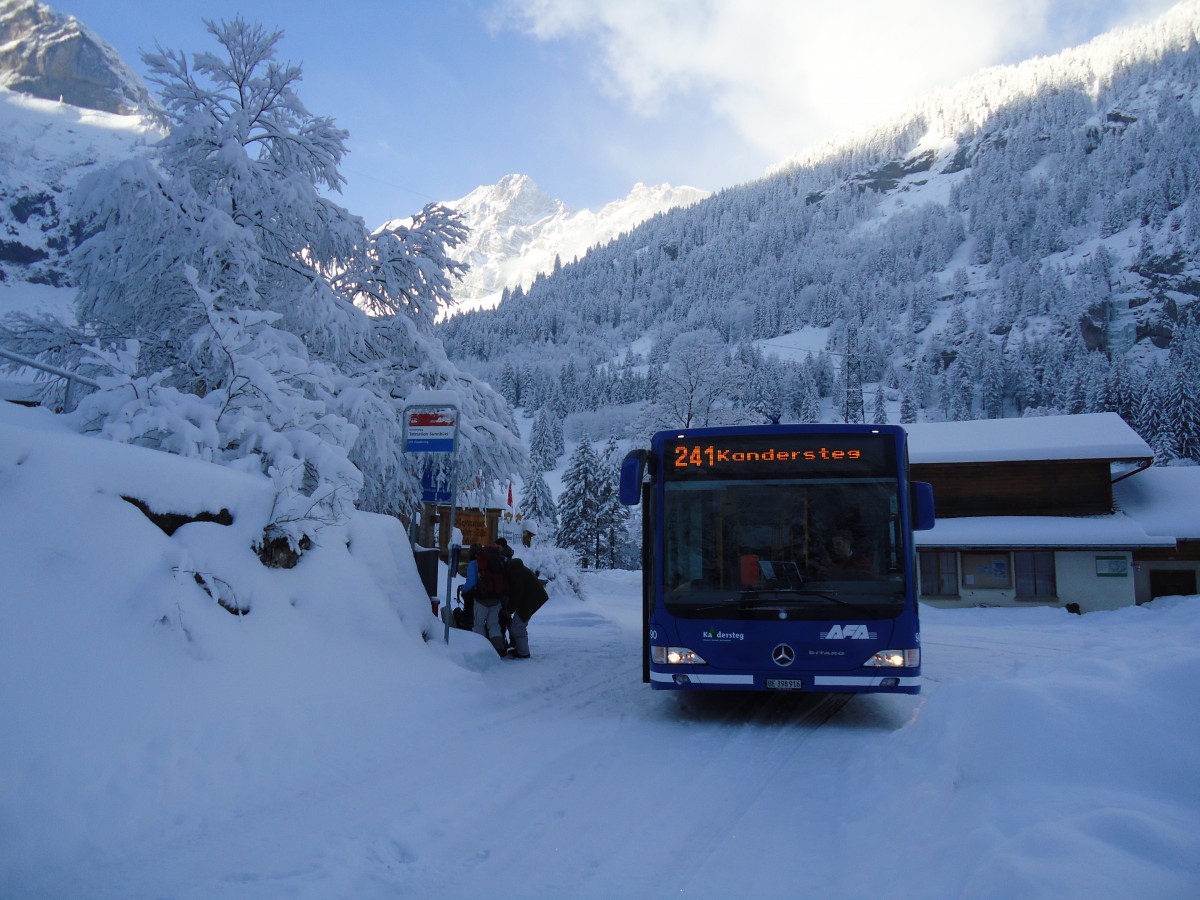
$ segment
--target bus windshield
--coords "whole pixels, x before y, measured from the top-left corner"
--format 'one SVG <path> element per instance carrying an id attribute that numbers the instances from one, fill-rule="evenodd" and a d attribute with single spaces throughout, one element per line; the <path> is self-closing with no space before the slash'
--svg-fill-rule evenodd
<path id="1" fill-rule="evenodd" d="M 677 479 L 666 484 L 663 526 L 663 594 L 667 610 L 677 617 L 731 619 L 836 619 L 851 613 L 858 618 L 895 617 L 906 603 L 896 478 L 856 474 L 830 477 L 781 477 Z"/>

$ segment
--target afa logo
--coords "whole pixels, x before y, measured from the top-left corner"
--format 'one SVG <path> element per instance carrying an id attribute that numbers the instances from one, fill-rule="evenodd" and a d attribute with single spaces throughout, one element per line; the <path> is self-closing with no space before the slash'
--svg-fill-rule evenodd
<path id="1" fill-rule="evenodd" d="M 868 630 L 867 626 L 860 624 L 849 624 L 847 625 L 835 625 L 829 630 L 820 634 L 821 640 L 833 640 L 852 639 L 873 640 L 877 639 L 877 633 Z"/>

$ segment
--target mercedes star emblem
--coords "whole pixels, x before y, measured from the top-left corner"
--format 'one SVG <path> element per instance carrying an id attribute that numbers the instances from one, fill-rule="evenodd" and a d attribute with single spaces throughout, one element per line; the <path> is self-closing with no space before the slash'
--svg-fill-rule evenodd
<path id="1" fill-rule="evenodd" d="M 776 665 L 783 667 L 789 666 L 795 661 L 795 651 L 788 644 L 779 644 L 773 650 L 771 656 Z"/>

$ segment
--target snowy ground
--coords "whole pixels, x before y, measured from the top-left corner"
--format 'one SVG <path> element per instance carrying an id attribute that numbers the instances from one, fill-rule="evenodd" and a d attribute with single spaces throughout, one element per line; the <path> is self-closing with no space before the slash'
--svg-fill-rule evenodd
<path id="1" fill-rule="evenodd" d="M 243 551 L 238 527 L 255 516 L 254 487 L 220 476 L 209 482 L 193 463 L 62 434 L 52 419 L 0 413 L 0 898 L 473 898 L 493 896 L 610 898 L 861 897 L 892 893 L 925 898 L 1193 898 L 1200 888 L 1200 690 L 1200 598 L 1158 600 L 1146 607 L 1078 616 L 1051 609 L 924 610 L 925 693 L 915 697 L 680 695 L 653 692 L 639 681 L 638 573 L 590 573 L 584 599 L 555 596 L 531 623 L 532 660 L 501 661 L 475 636 L 455 631 L 447 648 L 408 558 L 389 544 L 399 533 L 371 516 L 325 542 L 290 572 L 266 571 Z M 192 491 L 232 500 L 236 525 L 190 524 L 168 538 L 117 495 L 135 483 L 143 493 L 186 506 Z M 220 566 L 252 611 L 233 617 L 177 572 Z"/>

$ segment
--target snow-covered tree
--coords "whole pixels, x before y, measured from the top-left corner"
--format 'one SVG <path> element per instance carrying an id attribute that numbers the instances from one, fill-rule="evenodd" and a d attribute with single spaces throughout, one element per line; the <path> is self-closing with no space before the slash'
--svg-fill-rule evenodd
<path id="1" fill-rule="evenodd" d="M 514 408 L 522 405 L 522 386 L 520 376 L 510 361 L 505 364 L 500 381 L 500 392 L 510 406 Z"/>
<path id="2" fill-rule="evenodd" d="M 790 382 L 791 392 L 790 413 L 795 421 L 805 423 L 811 423 L 819 421 L 820 415 L 820 399 L 818 390 L 809 365 L 794 366 Z"/>
<path id="3" fill-rule="evenodd" d="M 1200 463 L 1200 322 L 1183 322 L 1174 335 L 1172 361 L 1168 372 L 1169 386 L 1165 393 L 1167 412 L 1173 423 L 1178 443 L 1179 457 Z"/>
<path id="4" fill-rule="evenodd" d="M 563 473 L 563 491 L 557 500 L 560 522 L 556 537 L 557 546 L 572 550 L 584 568 L 597 563 L 597 549 L 600 532 L 600 513 L 602 490 L 606 479 L 599 457 L 586 435 L 573 452 Z"/>
<path id="5" fill-rule="evenodd" d="M 878 384 L 873 401 L 871 422 L 874 424 L 889 424 L 886 406 L 886 395 L 883 384 Z"/>
<path id="6" fill-rule="evenodd" d="M 538 531 L 552 532 L 558 528 L 558 512 L 551 492 L 540 471 L 535 468 L 530 477 L 526 480 L 519 510 L 524 519 L 536 521 L 546 527 Z"/>
<path id="7" fill-rule="evenodd" d="M 556 468 L 559 458 L 565 447 L 561 421 L 556 412 L 548 406 L 543 406 L 535 416 L 530 437 L 530 456 L 531 464 L 535 470 L 544 472 Z"/>
<path id="8" fill-rule="evenodd" d="M 451 391 L 461 407 L 459 469 L 497 477 L 524 466 L 510 410 L 493 390 L 452 365 L 430 329 L 460 267 L 446 252 L 462 240 L 466 230 L 451 211 L 431 205 L 410 221 L 369 234 L 362 221 L 321 193 L 339 190 L 346 135 L 328 118 L 311 114 L 295 94 L 302 70 L 275 60 L 280 35 L 237 20 L 206 24 L 220 51 L 193 56 L 160 48 L 144 57 L 152 81 L 160 86 L 170 131 L 148 154 L 96 173 L 83 181 L 73 201 L 83 239 L 75 257 L 78 284 L 77 327 L 59 347 L 58 357 L 101 379 L 104 387 L 79 407 L 80 427 L 118 439 L 193 455 L 265 474 L 277 482 L 278 508 L 264 540 L 285 539 L 293 546 L 357 502 L 375 511 L 410 512 L 419 496 L 419 475 L 426 461 L 403 454 L 401 412 L 405 397 L 422 388 Z"/>
<path id="9" fill-rule="evenodd" d="M 632 557 L 628 531 L 629 509 L 620 502 L 619 495 L 620 468 L 623 457 L 615 437 L 610 437 L 598 458 L 601 478 L 598 497 L 595 557 L 596 568 L 619 568 Z"/>
<path id="10" fill-rule="evenodd" d="M 660 375 L 657 392 L 650 413 L 656 427 L 702 427 L 740 422 L 754 411 L 734 408 L 728 399 L 735 396 L 747 377 L 745 367 L 730 358 L 725 343 L 717 333 L 708 329 L 680 334 L 672 342 L 669 360 Z"/>

